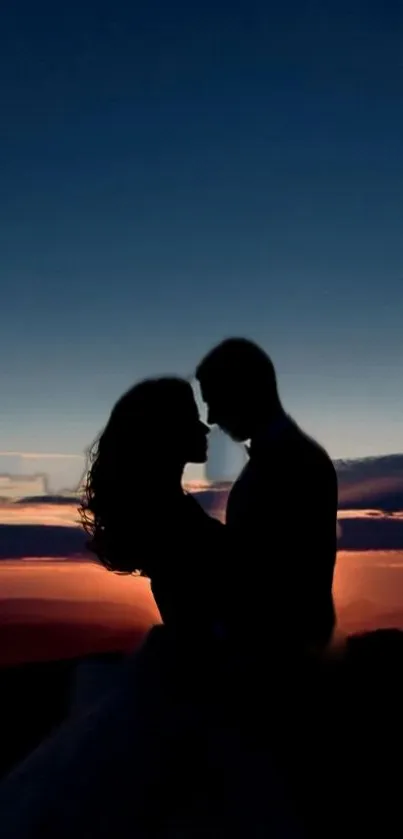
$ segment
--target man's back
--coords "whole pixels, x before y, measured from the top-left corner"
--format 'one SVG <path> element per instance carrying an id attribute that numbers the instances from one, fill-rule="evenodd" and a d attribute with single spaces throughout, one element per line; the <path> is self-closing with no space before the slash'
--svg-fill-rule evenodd
<path id="1" fill-rule="evenodd" d="M 250 459 L 231 491 L 227 508 L 227 525 L 232 537 L 234 559 L 230 586 L 236 623 L 246 620 L 264 634 L 269 633 L 275 639 L 287 637 L 308 644 L 323 644 L 329 640 L 334 624 L 334 610 L 331 592 L 337 545 L 336 528 L 337 504 L 337 477 L 331 460 L 319 445 L 300 430 L 290 418 L 285 416 L 272 428 L 250 443 Z M 246 599 L 248 577 L 253 586 Z"/>

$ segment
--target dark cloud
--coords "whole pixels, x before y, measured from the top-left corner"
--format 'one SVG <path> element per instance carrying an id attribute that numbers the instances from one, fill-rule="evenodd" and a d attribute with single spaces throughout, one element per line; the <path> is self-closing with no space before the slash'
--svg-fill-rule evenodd
<path id="1" fill-rule="evenodd" d="M 371 515 L 360 516 L 357 509 L 357 515 L 339 520 L 339 528 L 338 549 L 355 551 L 394 550 L 403 550 L 403 517 L 388 515 L 371 516 Z M 203 492 L 195 493 L 199 502 L 208 513 L 224 521 L 226 503 L 228 490 L 214 492 Z M 311 516 L 307 523 L 307 529 L 313 531 L 315 527 L 315 509 L 313 502 Z M 287 533 L 284 531 L 284 542 L 286 539 Z M 292 520 L 292 510 L 290 510 L 290 520 Z"/>
<path id="2" fill-rule="evenodd" d="M 389 513 L 403 511 L 403 454 L 397 454 L 349 461 L 335 461 L 339 482 L 339 510 L 356 510 L 358 515 L 340 519 L 339 550 L 403 550 L 403 517 L 394 516 Z M 63 558 L 90 556 L 85 549 L 86 537 L 79 527 L 16 523 L 0 525 L 0 559 L 48 556 Z M 224 520 L 230 482 L 220 482 L 204 490 L 195 490 L 194 495 L 209 514 Z M 51 496 L 40 498 L 26 499 L 20 503 L 19 508 L 25 505 L 78 505 L 79 498 L 62 496 Z M 315 528 L 315 497 L 311 501 L 311 521 L 306 522 L 309 529 Z M 383 516 L 360 515 L 358 511 L 371 509 L 382 511 Z M 290 520 L 293 513 L 290 508 Z"/>
<path id="3" fill-rule="evenodd" d="M 363 551 L 378 550 L 403 550 L 403 516 L 396 516 L 388 514 L 373 515 L 360 513 L 361 508 L 357 506 L 357 514 L 339 520 L 339 531 L 338 546 L 339 550 Z M 203 508 L 211 515 L 224 521 L 228 492 L 228 487 L 220 489 L 196 492 L 195 496 Z M 316 521 L 315 514 L 315 502 L 312 498 L 312 512 L 307 523 L 308 530 L 314 530 Z M 403 500 L 399 509 L 403 510 Z M 292 520 L 292 512 L 290 508 L 290 520 Z M 284 541 L 288 534 L 284 533 Z"/>
<path id="4" fill-rule="evenodd" d="M 403 454 L 390 455 L 348 460 L 335 460 L 335 466 L 338 474 L 339 486 L 339 506 L 340 510 L 351 509 L 375 509 L 391 512 L 403 510 Z M 196 492 L 197 497 L 215 508 L 219 506 L 220 510 L 224 507 L 230 486 L 230 481 L 213 481 L 210 489 L 202 492 Z M 67 505 L 80 504 L 79 496 L 53 495 L 49 496 L 23 498 L 18 503 L 22 505 L 29 504 Z M 311 503 L 314 507 L 314 497 Z"/>
<path id="5" fill-rule="evenodd" d="M 0 525 L 0 559 L 22 559 L 26 557 L 50 557 L 70 559 L 77 557 L 81 558 L 87 555 L 86 548 L 87 535 L 78 527 L 45 525 L 35 524 L 19 524 L 6 524 Z M 92 557 L 88 553 L 88 558 Z"/>
<path id="6" fill-rule="evenodd" d="M 403 510 L 403 454 L 390 455 L 345 461 L 336 461 L 335 465 L 337 470 L 339 483 L 339 509 L 375 509 L 392 512 Z"/>
<path id="7" fill-rule="evenodd" d="M 46 495 L 44 496 L 30 496 L 19 499 L 13 503 L 21 505 L 27 505 L 44 504 L 61 506 L 59 505 L 79 505 L 80 501 L 79 496 L 51 495 Z"/>
<path id="8" fill-rule="evenodd" d="M 374 509 L 390 513 L 403 510 L 403 454 L 392 455 L 358 459 L 348 461 L 340 460 L 335 461 L 339 485 L 339 510 L 351 510 Z M 218 483 L 208 491 L 197 493 L 197 497 L 203 505 L 208 505 L 210 512 L 224 511 L 230 485 L 226 483 Z M 311 500 L 313 510 L 315 506 L 314 496 Z"/>
<path id="9" fill-rule="evenodd" d="M 86 551 L 86 536 L 79 527 L 64 526 L 60 525 L 7 524 L 0 526 L 0 559 L 22 559 L 26 557 L 52 557 L 62 559 L 83 559 L 94 560 L 93 555 Z M 353 550 L 357 551 L 374 550 L 403 550 L 403 517 L 383 516 L 371 517 L 370 515 L 362 517 L 358 516 L 341 519 L 338 546 L 340 550 Z M 198 499 L 206 512 L 221 519 L 225 513 L 226 492 L 207 493 L 197 493 Z M 308 525 L 308 529 L 315 529 L 315 513 L 312 509 L 312 520 Z"/>
<path id="10" fill-rule="evenodd" d="M 372 551 L 403 550 L 403 517 L 384 516 L 378 517 L 365 516 L 344 519 L 340 520 L 340 532 L 338 546 L 340 550 L 359 551 Z"/>

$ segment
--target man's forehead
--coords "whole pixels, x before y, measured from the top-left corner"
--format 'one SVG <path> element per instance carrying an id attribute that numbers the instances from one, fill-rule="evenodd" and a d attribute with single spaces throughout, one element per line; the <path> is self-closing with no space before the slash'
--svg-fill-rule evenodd
<path id="1" fill-rule="evenodd" d="M 207 413 L 206 408 L 206 404 L 204 392 L 203 392 L 199 382 L 194 376 L 189 376 L 188 380 L 191 385 L 194 397 L 201 419 L 205 418 Z"/>

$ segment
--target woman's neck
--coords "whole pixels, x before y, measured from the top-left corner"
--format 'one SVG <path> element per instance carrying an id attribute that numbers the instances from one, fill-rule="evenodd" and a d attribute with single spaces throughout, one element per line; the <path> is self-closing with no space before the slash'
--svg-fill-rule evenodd
<path id="1" fill-rule="evenodd" d="M 183 483 L 184 467 L 179 467 L 173 470 L 171 466 L 170 468 L 163 469 L 163 474 L 164 490 L 168 492 L 173 495 L 179 495 L 183 494 Z"/>

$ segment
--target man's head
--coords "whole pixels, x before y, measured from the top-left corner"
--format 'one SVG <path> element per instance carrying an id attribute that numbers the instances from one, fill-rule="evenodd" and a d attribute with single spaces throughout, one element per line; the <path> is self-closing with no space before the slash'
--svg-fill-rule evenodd
<path id="1" fill-rule="evenodd" d="M 278 392 L 275 370 L 270 358 L 256 343 L 243 338 L 230 338 L 225 340 L 209 352 L 199 364 L 196 371 L 196 377 L 200 385 L 202 396 L 208 407 L 208 421 L 210 425 L 217 424 L 235 440 L 240 442 L 251 438 L 260 427 L 271 420 L 281 408 Z"/>

